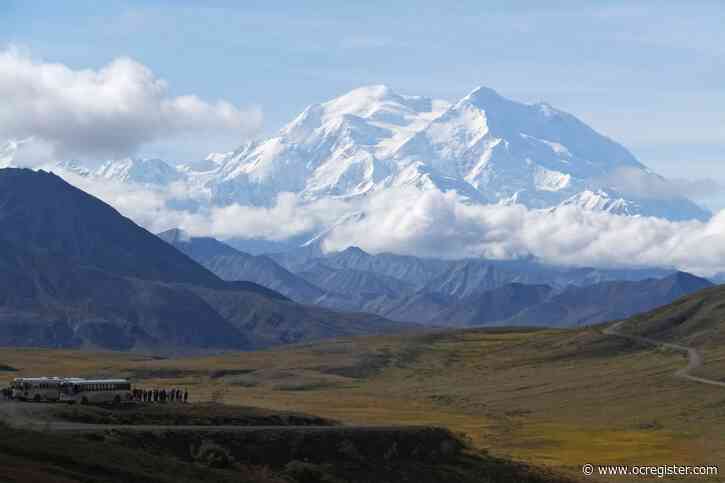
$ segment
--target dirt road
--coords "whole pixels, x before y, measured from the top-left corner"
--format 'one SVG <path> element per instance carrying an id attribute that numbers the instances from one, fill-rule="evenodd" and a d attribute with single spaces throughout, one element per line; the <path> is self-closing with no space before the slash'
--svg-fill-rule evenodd
<path id="1" fill-rule="evenodd" d="M 604 334 L 623 338 L 643 344 L 652 345 L 666 348 L 687 354 L 688 362 L 687 366 L 678 370 L 674 374 L 675 376 L 681 378 L 704 384 L 716 386 L 725 387 L 725 382 L 701 377 L 692 375 L 692 372 L 702 366 L 704 362 L 703 355 L 698 349 L 678 344 L 664 342 L 649 338 L 622 333 L 618 330 L 625 321 L 621 321 L 603 330 Z"/>

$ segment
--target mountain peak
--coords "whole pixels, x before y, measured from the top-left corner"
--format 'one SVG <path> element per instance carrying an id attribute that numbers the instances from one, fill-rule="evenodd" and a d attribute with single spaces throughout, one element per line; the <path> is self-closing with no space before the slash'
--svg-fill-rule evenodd
<path id="1" fill-rule="evenodd" d="M 169 183 L 181 180 L 184 175 L 174 167 L 162 160 L 157 158 L 126 158 L 124 159 L 108 161 L 92 172 L 92 175 L 98 177 L 110 180 L 117 180 L 149 185 L 165 185 Z"/>
<path id="2" fill-rule="evenodd" d="M 323 103 L 319 106 L 323 109 L 325 115 L 332 116 L 354 115 L 363 118 L 369 118 L 382 110 L 406 111 L 411 109 L 406 104 L 406 98 L 396 93 L 389 87 L 385 85 L 370 85 L 360 87 L 352 90 L 340 96 Z"/>
<path id="3" fill-rule="evenodd" d="M 188 258 L 173 250 L 168 250 L 167 245 L 100 200 L 74 187 L 55 174 L 40 170 L 0 168 L 0 241 L 23 247 L 31 247 L 48 255 L 61 258 L 67 261 L 82 260 L 83 264 L 107 272 L 148 280 L 181 282 L 210 287 L 219 286 L 221 280 Z"/>
<path id="4" fill-rule="evenodd" d="M 362 86 L 354 89 L 340 97 L 345 97 L 349 96 L 354 97 L 364 97 L 378 99 L 383 99 L 393 97 L 400 97 L 388 85 L 381 84 Z"/>
<path id="5" fill-rule="evenodd" d="M 280 193 L 293 192 L 306 202 L 329 198 L 351 200 L 393 188 L 408 187 L 421 191 L 455 192 L 468 203 L 520 203 L 532 209 L 553 209 L 565 205 L 625 215 L 646 215 L 678 220 L 708 218 L 708 214 L 688 200 L 662 200 L 646 199 L 613 191 L 604 193 L 612 174 L 622 167 L 640 170 L 647 170 L 627 149 L 592 129 L 574 116 L 544 103 L 528 104 L 506 98 L 490 87 L 479 86 L 454 105 L 444 101 L 398 94 L 387 85 L 379 84 L 359 87 L 333 99 L 311 105 L 273 136 L 248 143 L 233 152 L 212 155 L 200 165 L 171 166 L 159 161 L 127 163 L 118 162 L 93 172 L 93 176 L 158 186 L 182 182 L 192 194 L 187 201 L 190 206 L 235 204 L 273 207 Z"/>
<path id="6" fill-rule="evenodd" d="M 157 234 L 158 237 L 170 244 L 179 243 L 189 242 L 191 239 L 191 235 L 185 231 L 179 228 L 173 228 Z"/>
<path id="7" fill-rule="evenodd" d="M 349 256 L 369 256 L 369 254 L 357 246 L 351 246 L 347 248 L 346 248 L 339 253 L 342 254 Z"/>
<path id="8" fill-rule="evenodd" d="M 502 99 L 506 99 L 497 92 L 497 91 L 492 88 L 485 86 L 479 86 L 471 91 L 468 95 L 464 97 L 464 100 L 468 99 L 474 103 L 479 100 Z"/>

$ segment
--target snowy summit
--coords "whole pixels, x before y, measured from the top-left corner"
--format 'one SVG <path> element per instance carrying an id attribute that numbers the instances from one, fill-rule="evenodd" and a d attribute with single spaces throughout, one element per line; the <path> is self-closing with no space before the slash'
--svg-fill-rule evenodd
<path id="1" fill-rule="evenodd" d="M 122 160 L 107 163 L 87 176 L 161 186 L 178 181 L 187 182 L 190 190 L 203 193 L 212 205 L 241 204 L 259 206 L 273 206 L 279 193 L 292 191 L 308 202 L 331 197 L 349 199 L 400 186 L 411 186 L 421 190 L 455 191 L 470 203 L 519 203 L 533 209 L 549 209 L 565 205 L 617 214 L 656 216 L 673 220 L 706 219 L 710 214 L 685 198 L 658 199 L 619 192 L 610 180 L 623 168 L 652 175 L 624 146 L 597 132 L 575 117 L 544 103 L 526 104 L 507 99 L 490 88 L 480 87 L 455 103 L 415 96 L 400 95 L 387 86 L 375 85 L 359 88 L 323 103 L 309 106 L 274 136 L 245 144 L 233 152 L 210 154 L 205 161 L 186 165 L 172 166 L 160 160 Z"/>

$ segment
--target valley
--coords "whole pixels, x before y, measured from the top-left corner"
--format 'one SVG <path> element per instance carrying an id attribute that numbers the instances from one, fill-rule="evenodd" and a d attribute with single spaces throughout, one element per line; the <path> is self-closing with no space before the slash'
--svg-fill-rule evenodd
<path id="1" fill-rule="evenodd" d="M 172 425 L 160 415 L 75 415 L 87 422 L 59 422 L 39 414 L 40 420 L 12 430 L 35 446 L 40 435 L 26 430 L 114 434 L 107 444 L 133 447 L 136 433 L 177 432 L 173 440 L 153 438 L 149 451 L 182 462 L 196 453 L 174 453 L 176 437 L 184 447 L 198 445 L 200 434 L 224 433 L 220 439 L 240 457 L 265 442 L 319 438 L 325 448 L 337 447 L 353 436 L 367 446 L 370 434 L 384 435 L 384 444 L 417 439 L 404 428 L 421 427 L 449 433 L 460 449 L 451 462 L 430 465 L 431 483 L 446 482 L 456 473 L 460 481 L 507 481 L 514 475 L 530 482 L 552 482 L 580 478 L 581 464 L 714 464 L 725 449 L 721 433 L 725 426 L 725 352 L 722 348 L 725 289 L 693 274 L 659 269 L 604 269 L 547 265 L 534 260 L 436 259 L 382 253 L 373 255 L 355 247 L 327 254 L 312 246 L 279 254 L 249 255 L 212 238 L 194 238 L 177 229 L 154 236 L 97 199 L 77 189 L 50 172 L 0 169 L 0 309 L 0 384 L 25 374 L 130 379 L 137 388 L 178 387 L 190 392 L 192 403 L 210 411 L 205 420 L 217 421 L 224 407 L 254 409 L 283 420 L 293 413 L 341 423 L 340 429 L 291 429 L 286 433 L 228 428 L 226 424 L 187 426 L 188 415 L 179 415 Z M 377 477 L 393 481 L 421 474 L 412 453 L 407 463 Z M 279 459 L 254 461 L 280 477 L 289 449 L 282 443 L 270 452 Z M 315 464 L 332 465 L 330 472 L 356 482 L 334 450 Z M 70 434 L 69 454 L 54 456 L 75 468 L 78 439 Z M 366 465 L 375 468 L 380 455 L 369 454 Z M 36 189 L 54 194 L 52 198 L 33 198 Z M 7 464 L 17 466 L 20 455 L 14 454 Z M 719 383 L 703 385 L 703 377 Z"/>
<path id="2" fill-rule="evenodd" d="M 721 434 L 725 426 L 725 394 L 722 389 L 674 377 L 674 373 L 688 364 L 682 353 L 604 334 L 603 326 L 577 330 L 481 329 L 402 336 L 360 337 L 246 353 L 175 359 L 150 358 L 135 354 L 56 351 L 33 349 L 1 349 L 0 361 L 19 369 L 19 374 L 52 372 L 58 357 L 66 361 L 61 370 L 69 374 L 124 374 L 142 386 L 169 385 L 188 387 L 195 401 L 221 400 L 227 404 L 306 412 L 354 425 L 430 425 L 450 428 L 455 433 L 464 433 L 474 447 L 500 457 L 511 458 L 568 472 L 575 478 L 582 463 L 613 464 L 716 464 L 725 447 Z M 704 349 L 705 365 L 693 374 L 725 373 L 725 354 L 720 347 Z M 3 373 L 5 380 L 18 373 Z"/>

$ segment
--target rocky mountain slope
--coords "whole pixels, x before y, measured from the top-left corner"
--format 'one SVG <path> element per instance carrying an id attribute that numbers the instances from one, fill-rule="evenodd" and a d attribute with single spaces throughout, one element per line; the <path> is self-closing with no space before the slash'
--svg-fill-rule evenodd
<path id="1" fill-rule="evenodd" d="M 688 346 L 720 348 L 725 342 L 725 286 L 718 285 L 680 298 L 672 303 L 630 318 L 618 325 L 617 330 L 623 333 L 651 338 L 665 342 L 672 342 Z M 716 375 L 721 378 L 721 373 Z"/>
<path id="2" fill-rule="evenodd" d="M 233 281 L 243 280 L 256 283 L 281 293 L 293 300 L 305 303 L 314 303 L 325 294 L 323 290 L 304 279 L 290 272 L 265 255 L 253 256 L 235 249 L 213 238 L 207 237 L 190 237 L 180 230 L 172 229 L 159 234 L 158 236 L 211 271 L 224 280 Z"/>
<path id="3" fill-rule="evenodd" d="M 504 322 L 506 325 L 549 326 L 570 327 L 626 318 L 670 303 L 684 296 L 712 287 L 712 282 L 681 271 L 663 278 L 633 281 L 605 282 L 583 287 L 570 287 L 540 304 L 527 308 Z"/>
<path id="4" fill-rule="evenodd" d="M 275 289 L 296 300 L 338 310 L 370 312 L 395 320 L 442 326 L 515 325 L 540 326 L 576 326 L 623 318 L 669 303 L 681 296 L 712 286 L 710 281 L 685 273 L 656 270 L 602 270 L 590 268 L 567 268 L 540 264 L 532 260 L 508 261 L 470 260 L 448 261 L 387 254 L 371 255 L 356 247 L 300 261 L 286 254 L 277 255 L 282 263 L 292 261 L 287 270 L 267 256 L 250 256 L 212 238 L 191 237 L 178 230 L 169 230 L 160 236 L 226 280 L 247 280 Z"/>

